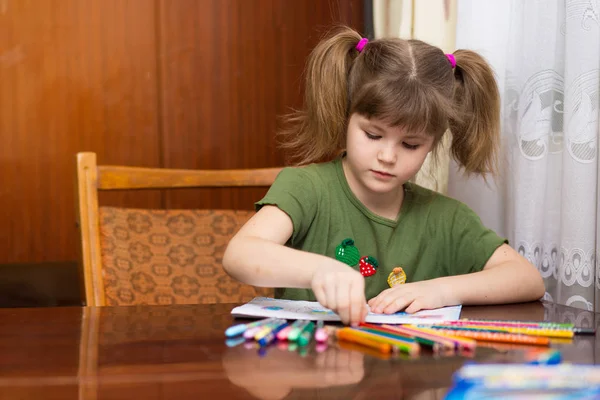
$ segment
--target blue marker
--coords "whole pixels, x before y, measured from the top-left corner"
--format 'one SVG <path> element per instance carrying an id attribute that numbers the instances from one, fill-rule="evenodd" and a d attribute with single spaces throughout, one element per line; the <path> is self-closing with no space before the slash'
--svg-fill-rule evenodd
<path id="1" fill-rule="evenodd" d="M 285 319 L 279 319 L 274 322 L 260 327 L 258 331 L 253 336 L 256 341 L 258 341 L 266 336 L 275 330 L 279 331 L 278 328 L 283 325 L 287 325 L 287 323 Z"/>
<path id="2" fill-rule="evenodd" d="M 277 333 L 287 327 L 289 325 L 286 323 L 284 323 L 273 330 L 265 336 L 259 339 L 258 342 L 261 347 L 269 345 L 276 337 Z"/>
<path id="3" fill-rule="evenodd" d="M 258 327 L 264 324 L 270 323 L 277 318 L 268 318 L 262 320 L 247 324 L 240 324 L 229 327 L 225 332 L 226 337 L 234 337 L 242 334 L 248 329 Z"/>

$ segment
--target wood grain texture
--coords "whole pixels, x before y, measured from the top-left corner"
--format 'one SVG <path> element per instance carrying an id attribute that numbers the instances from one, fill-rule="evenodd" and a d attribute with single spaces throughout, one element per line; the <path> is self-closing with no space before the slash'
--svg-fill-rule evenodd
<path id="1" fill-rule="evenodd" d="M 335 23 L 347 23 L 360 29 L 362 25 L 363 1 L 308 0 L 292 1 L 281 0 L 213 1 L 183 0 L 179 1 L 159 0 L 160 30 L 160 65 L 164 162 L 167 168 L 254 168 L 284 165 L 285 161 L 277 149 L 275 137 L 278 117 L 301 105 L 302 77 L 306 57 L 320 38 Z M 198 207 L 253 209 L 253 202 L 264 196 L 264 191 L 249 189 L 239 191 L 206 189 L 199 191 L 180 191 L 167 196 L 168 207 Z"/>
<path id="2" fill-rule="evenodd" d="M 99 166 L 98 172 L 97 188 L 103 190 L 141 189 L 156 188 L 162 189 L 175 188 L 212 187 L 268 187 L 272 184 L 282 168 L 266 168 L 227 170 L 223 169 L 197 170 L 145 168 L 120 166 Z"/>
<path id="3" fill-rule="evenodd" d="M 2 232 L 0 244 L 0 263 L 19 262 L 36 262 L 76 259 L 78 241 L 75 226 L 75 153 L 82 150 L 95 150 L 101 162 L 130 164 L 142 166 L 160 166 L 157 115 L 156 54 L 156 10 L 151 0 L 22 0 L 0 2 L 0 124 L 0 211 L 0 228 Z M 132 194 L 110 194 L 106 201 L 144 206 L 160 206 L 160 193 Z"/>
<path id="4" fill-rule="evenodd" d="M 283 166 L 284 158 L 276 149 L 275 135 L 278 116 L 301 104 L 301 78 L 306 56 L 324 32 L 336 22 L 362 28 L 363 0 L 35 0 L 0 0 L 0 157 L 0 264 L 76 260 L 78 241 L 75 225 L 75 154 L 80 151 L 96 152 L 100 164 L 196 169 L 229 169 Z M 252 204 L 266 192 L 262 188 L 181 190 L 167 196 L 161 191 L 102 193 L 100 205 L 154 208 L 229 208 L 252 209 Z"/>
<path id="5" fill-rule="evenodd" d="M 452 374 L 466 363 L 517 363 L 523 361 L 523 352 L 480 347 L 470 356 L 441 356 L 424 350 L 418 358 L 407 360 L 398 354 L 387 360 L 374 357 L 364 350 L 341 348 L 332 343 L 326 350 L 316 351 L 312 342 L 305 353 L 271 345 L 264 351 L 239 345 L 234 347 L 226 346 L 223 332 L 228 326 L 244 321 L 232 319 L 230 312 L 236 303 L 186 306 L 87 307 L 67 307 L 0 310 L 0 372 L 0 399 L 71 399 L 82 393 L 81 399 L 240 399 L 441 399 L 452 383 Z M 596 326 L 600 314 L 550 303 L 533 302 L 514 305 L 463 307 L 461 318 L 513 319 L 517 316 L 522 320 L 556 322 L 576 322 L 580 325 Z M 595 336 L 585 336 L 570 343 L 557 345 L 566 364 L 598 364 L 598 341 Z"/>

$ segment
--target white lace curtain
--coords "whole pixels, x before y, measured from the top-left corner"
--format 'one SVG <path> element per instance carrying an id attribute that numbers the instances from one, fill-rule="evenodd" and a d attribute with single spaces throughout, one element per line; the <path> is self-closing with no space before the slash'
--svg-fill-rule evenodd
<path id="1" fill-rule="evenodd" d="M 449 194 L 469 204 L 482 218 L 486 224 L 509 238 L 511 245 L 538 267 L 544 277 L 547 291 L 546 298 L 555 302 L 589 310 L 600 311 L 600 273 L 597 254 L 598 220 L 600 205 L 598 198 L 598 108 L 600 80 L 600 3 L 596 0 L 513 0 L 509 1 L 477 0 L 458 0 L 456 47 L 477 50 L 487 57 L 497 72 L 503 101 L 503 136 L 502 175 L 488 187 L 479 179 L 464 179 L 452 164 L 449 175 Z"/>

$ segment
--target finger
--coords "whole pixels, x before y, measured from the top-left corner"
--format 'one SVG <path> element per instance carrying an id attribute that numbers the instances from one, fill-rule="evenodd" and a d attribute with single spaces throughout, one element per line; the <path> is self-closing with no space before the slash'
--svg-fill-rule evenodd
<path id="1" fill-rule="evenodd" d="M 370 309 L 373 310 L 375 309 L 376 299 L 377 298 L 374 298 L 370 299 L 367 303 Z"/>
<path id="2" fill-rule="evenodd" d="M 328 306 L 327 307 L 337 312 L 337 304 L 336 300 L 337 294 L 336 295 L 337 288 L 337 284 L 334 277 L 328 275 L 324 282 L 325 295 Z"/>
<path id="3" fill-rule="evenodd" d="M 337 307 L 337 312 L 341 319 L 344 324 L 348 324 L 350 321 L 350 298 L 349 294 L 350 286 L 347 282 L 337 283 L 336 289 L 337 299 L 336 297 Z"/>
<path id="4" fill-rule="evenodd" d="M 388 305 L 390 301 L 390 297 L 387 293 L 383 292 L 382 291 L 375 299 L 375 300 L 371 306 L 371 310 L 376 313 L 382 313 L 384 308 Z"/>
<path id="5" fill-rule="evenodd" d="M 367 302 L 370 307 L 374 307 L 373 306 L 377 301 L 378 296 L 376 296 L 368 300 L 368 302 Z"/>
<path id="6" fill-rule="evenodd" d="M 383 309 L 383 304 L 387 304 L 386 299 L 390 297 L 391 296 L 393 292 L 390 291 L 390 289 L 386 289 L 378 295 L 370 300 L 369 303 L 369 307 L 370 305 L 372 311 L 377 313 L 381 313 Z"/>
<path id="7" fill-rule="evenodd" d="M 325 291 L 324 285 L 320 282 L 313 286 L 313 292 L 318 302 L 325 307 L 330 308 L 327 303 L 327 297 Z"/>
<path id="8" fill-rule="evenodd" d="M 349 287 L 350 307 L 350 323 L 353 325 L 357 325 L 361 320 L 363 309 L 365 306 L 366 302 L 364 294 L 364 279 L 361 277 L 353 281 Z"/>
<path id="9" fill-rule="evenodd" d="M 367 316 L 369 312 L 369 310 L 366 305 L 367 304 L 363 304 L 362 310 L 361 321 L 362 322 L 364 322 L 365 321 Z"/>
<path id="10" fill-rule="evenodd" d="M 412 302 L 412 299 L 409 299 L 403 296 L 400 296 L 389 302 L 383 310 L 383 313 L 388 314 L 392 314 L 405 309 L 406 306 Z"/>
<path id="11" fill-rule="evenodd" d="M 377 312 L 375 310 L 377 309 L 380 303 L 381 299 L 381 294 L 373 298 L 368 301 L 368 304 L 370 308 L 373 312 Z"/>
<path id="12" fill-rule="evenodd" d="M 419 299 L 415 299 L 411 304 L 406 307 L 405 312 L 410 313 L 414 313 L 423 309 L 424 308 L 423 305 L 422 301 Z"/>

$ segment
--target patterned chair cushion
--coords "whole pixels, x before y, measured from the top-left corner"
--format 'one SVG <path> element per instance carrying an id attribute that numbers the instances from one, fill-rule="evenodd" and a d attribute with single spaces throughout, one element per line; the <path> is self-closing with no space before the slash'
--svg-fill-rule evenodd
<path id="1" fill-rule="evenodd" d="M 172 304 L 187 304 L 237 302 L 245 302 L 256 296 L 273 296 L 273 289 L 257 288 L 237 282 L 226 274 L 221 265 L 223 255 L 229 240 L 254 213 L 250 211 L 224 210 L 154 210 L 99 207 L 102 271 L 107 305 Z"/>

